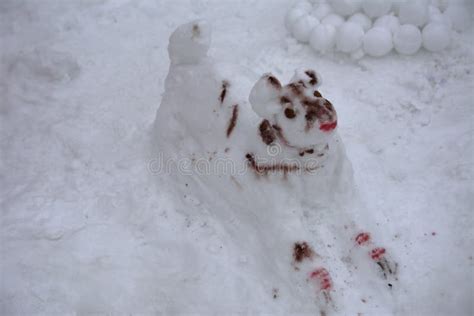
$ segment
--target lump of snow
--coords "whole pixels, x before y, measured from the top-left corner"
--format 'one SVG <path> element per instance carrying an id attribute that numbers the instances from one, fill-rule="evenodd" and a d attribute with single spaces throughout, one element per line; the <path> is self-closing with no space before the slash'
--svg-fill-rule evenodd
<path id="1" fill-rule="evenodd" d="M 400 24 L 399 20 L 396 16 L 390 15 L 386 15 L 379 17 L 374 23 L 374 27 L 380 27 L 388 29 L 393 35 L 396 31 L 397 31 L 400 26 Z"/>
<path id="2" fill-rule="evenodd" d="M 309 41 L 311 47 L 317 52 L 321 53 L 325 53 L 332 50 L 334 47 L 336 39 L 336 29 L 333 25 L 327 24 L 320 24 L 314 28 L 310 36 Z"/>
<path id="3" fill-rule="evenodd" d="M 422 44 L 422 38 L 420 30 L 416 26 L 409 24 L 400 26 L 398 30 L 394 33 L 393 40 L 395 49 L 398 53 L 406 55 L 411 55 L 416 53 L 420 48 Z"/>
<path id="4" fill-rule="evenodd" d="M 306 13 L 308 13 L 312 10 L 313 6 L 312 4 L 305 0 L 300 0 L 302 1 L 297 2 L 293 8 L 296 9 L 298 9 Z"/>
<path id="5" fill-rule="evenodd" d="M 346 22 L 340 27 L 337 33 L 336 40 L 336 45 L 338 50 L 342 52 L 349 53 L 353 52 L 360 48 L 362 44 L 362 41 L 364 34 L 363 28 L 358 24 L 351 22 Z"/>
<path id="6" fill-rule="evenodd" d="M 192 64 L 198 62 L 207 56 L 210 43 L 210 28 L 207 22 L 198 20 L 179 26 L 172 34 L 169 40 L 169 44 L 168 49 L 170 60 L 172 64 Z"/>
<path id="7" fill-rule="evenodd" d="M 392 1 L 390 0 L 364 0 L 362 3 L 362 8 L 365 13 L 371 18 L 375 18 L 387 14 L 390 10 L 392 6 Z"/>
<path id="8" fill-rule="evenodd" d="M 444 49 L 449 46 L 451 38 L 451 34 L 449 29 L 444 24 L 436 23 L 428 23 L 423 29 L 422 33 L 423 43 L 423 47 L 428 50 L 432 52 L 438 52 Z"/>
<path id="9" fill-rule="evenodd" d="M 307 15 L 298 20 L 293 24 L 292 29 L 292 33 L 295 38 L 299 41 L 304 43 L 308 42 L 309 38 L 309 36 L 314 28 L 316 26 L 320 23 L 319 22 L 315 17 Z"/>
<path id="10" fill-rule="evenodd" d="M 367 32 L 364 36 L 363 43 L 364 51 L 369 55 L 375 57 L 380 57 L 385 55 L 391 51 L 393 47 L 392 38 L 392 34 L 388 29 L 380 27 L 374 27 Z"/>
<path id="11" fill-rule="evenodd" d="M 430 18 L 433 14 L 434 15 L 442 14 L 439 8 L 435 6 L 431 5 L 428 6 L 428 13 Z"/>
<path id="12" fill-rule="evenodd" d="M 466 30 L 470 27 L 471 23 L 471 16 L 468 9 L 465 7 L 461 5 L 453 4 L 448 7 L 445 13 L 450 19 L 452 23 L 454 30 L 458 31 L 462 31 Z"/>
<path id="13" fill-rule="evenodd" d="M 312 11 L 312 15 L 318 19 L 321 20 L 327 16 L 331 13 L 332 13 L 332 8 L 329 4 L 325 3 L 321 3 Z"/>
<path id="14" fill-rule="evenodd" d="M 444 12 L 448 7 L 451 1 L 452 0 L 431 0 L 430 4 L 435 7 L 439 9 L 442 12 Z"/>
<path id="15" fill-rule="evenodd" d="M 370 18 L 366 15 L 362 13 L 358 12 L 351 16 L 348 20 L 348 22 L 352 22 L 358 24 L 362 27 L 365 32 L 371 28 L 372 26 L 372 22 Z"/>
<path id="16" fill-rule="evenodd" d="M 408 1 L 400 4 L 399 13 L 399 19 L 401 24 L 412 24 L 416 26 L 423 26 L 427 22 L 428 18 L 428 7 L 425 1 Z"/>
<path id="17" fill-rule="evenodd" d="M 348 16 L 353 14 L 359 10 L 361 6 L 361 0 L 331 0 L 330 3 L 332 7 L 334 10 L 334 12 L 342 16 Z"/>
<path id="18" fill-rule="evenodd" d="M 305 12 L 300 9 L 294 8 L 295 9 L 291 9 L 287 14 L 285 18 L 285 24 L 287 29 L 291 32 L 292 26 L 293 28 L 294 23 L 303 17 L 306 16 L 306 12 Z"/>
<path id="19" fill-rule="evenodd" d="M 429 16 L 429 22 L 440 23 L 446 25 L 447 28 L 449 29 L 453 29 L 453 24 L 451 20 L 446 14 L 447 13 L 435 13 Z"/>
<path id="20" fill-rule="evenodd" d="M 339 15 L 331 13 L 327 16 L 321 21 L 322 24 L 331 25 L 333 25 L 336 29 L 340 27 L 345 21 L 343 17 Z"/>

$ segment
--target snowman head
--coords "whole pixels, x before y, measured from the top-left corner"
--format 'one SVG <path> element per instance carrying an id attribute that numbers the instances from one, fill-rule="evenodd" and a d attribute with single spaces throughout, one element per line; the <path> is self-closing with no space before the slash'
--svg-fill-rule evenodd
<path id="1" fill-rule="evenodd" d="M 203 20 L 197 20 L 180 26 L 174 31 L 169 40 L 168 51 L 170 59 L 172 65 L 183 64 L 193 64 L 198 63 L 207 57 L 207 53 L 211 42 L 211 30 L 209 24 Z"/>
<path id="2" fill-rule="evenodd" d="M 277 78 L 271 74 L 266 74 L 261 77 L 254 86 L 250 94 L 249 100 L 255 112 L 265 120 L 267 126 L 271 125 L 279 139 L 286 145 L 299 149 L 304 149 L 326 144 L 337 128 L 337 114 L 331 102 L 324 98 L 318 90 L 321 83 L 321 77 L 312 69 L 296 70 L 294 76 L 286 86 L 282 86 Z"/>

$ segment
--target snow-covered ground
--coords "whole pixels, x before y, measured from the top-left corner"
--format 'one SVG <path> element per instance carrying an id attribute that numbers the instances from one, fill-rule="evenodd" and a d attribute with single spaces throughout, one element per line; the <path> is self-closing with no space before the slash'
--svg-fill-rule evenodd
<path id="1" fill-rule="evenodd" d="M 315 68 L 324 78 L 322 90 L 338 110 L 339 130 L 353 168 L 361 198 L 382 233 L 383 243 L 389 246 L 399 264 L 399 282 L 390 297 L 400 315 L 468 315 L 473 313 L 473 133 L 474 63 L 473 28 L 455 36 L 451 48 L 436 55 L 422 50 L 411 58 L 392 54 L 380 59 L 364 58 L 356 62 L 336 54 L 320 58 L 306 45 L 297 44 L 285 31 L 284 16 L 292 3 L 283 0 L 225 1 L 133 1 L 129 0 L 91 1 L 34 1 L 0 0 L 0 157 L 1 222 L 0 253 L 0 315 L 62 314 L 257 314 L 291 310 L 295 313 L 312 313 L 311 302 L 302 298 L 296 302 L 288 299 L 286 280 L 272 280 L 272 266 L 265 272 L 253 268 L 279 254 L 273 248 L 255 258 L 256 243 L 248 243 L 248 252 L 237 247 L 219 217 L 194 215 L 181 209 L 187 205 L 158 186 L 160 176 L 149 171 L 153 153 L 150 148 L 151 131 L 169 67 L 168 37 L 178 25 L 200 17 L 209 20 L 214 28 L 210 54 L 213 58 L 247 67 L 259 74 L 271 71 L 286 83 L 296 67 Z M 286 253 L 276 265 L 289 261 Z M 249 237 L 254 227 L 249 223 Z"/>

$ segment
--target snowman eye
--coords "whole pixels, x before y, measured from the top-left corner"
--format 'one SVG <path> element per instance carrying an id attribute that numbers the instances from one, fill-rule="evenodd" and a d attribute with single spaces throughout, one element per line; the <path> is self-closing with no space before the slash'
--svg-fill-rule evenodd
<path id="1" fill-rule="evenodd" d="M 284 112 L 285 115 L 288 119 L 292 119 L 296 117 L 296 112 L 291 108 L 286 108 Z"/>
<path id="2" fill-rule="evenodd" d="M 275 88 L 278 90 L 282 89 L 281 88 L 281 84 L 277 78 L 271 75 L 267 77 L 268 82 Z"/>
<path id="3" fill-rule="evenodd" d="M 318 79 L 316 73 L 312 70 L 308 70 L 306 71 L 305 72 L 305 73 L 310 79 L 309 83 L 314 86 L 314 85 L 318 84 Z"/>

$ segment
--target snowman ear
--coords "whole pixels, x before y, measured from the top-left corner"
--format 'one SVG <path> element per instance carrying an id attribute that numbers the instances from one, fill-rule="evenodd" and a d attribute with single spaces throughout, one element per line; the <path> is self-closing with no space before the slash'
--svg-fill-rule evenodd
<path id="1" fill-rule="evenodd" d="M 168 51 L 171 63 L 172 64 L 195 64 L 207 57 L 207 53 L 211 42 L 211 29 L 208 23 L 203 20 L 198 20 L 179 26 L 172 34 L 169 39 Z"/>
<path id="2" fill-rule="evenodd" d="M 265 118 L 270 118 L 273 114 L 277 113 L 279 109 L 278 98 L 282 89 L 280 81 L 274 76 L 270 72 L 262 76 L 256 83 L 252 89 L 249 96 L 249 100 L 251 105 L 253 109 L 260 117 Z"/>
<path id="3" fill-rule="evenodd" d="M 291 82 L 303 82 L 308 87 L 317 88 L 321 85 L 322 79 L 321 81 L 321 77 L 315 70 L 311 69 L 300 69 L 296 70 Z"/>

